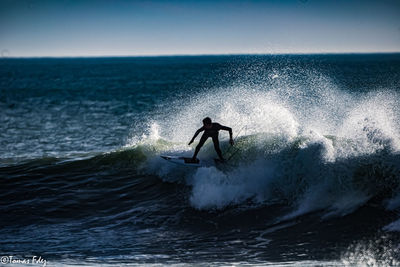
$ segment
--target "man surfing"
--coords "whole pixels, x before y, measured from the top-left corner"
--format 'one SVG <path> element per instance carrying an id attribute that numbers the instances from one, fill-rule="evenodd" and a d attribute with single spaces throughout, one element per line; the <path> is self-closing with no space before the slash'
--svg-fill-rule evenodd
<path id="1" fill-rule="evenodd" d="M 195 134 L 191 140 L 188 145 L 192 144 L 193 142 L 200 132 L 204 131 L 199 143 L 196 147 L 192 160 L 193 162 L 197 162 L 198 161 L 197 156 L 198 153 L 205 142 L 209 137 L 211 137 L 214 145 L 214 147 L 218 155 L 220 160 L 223 161 L 225 160 L 222 155 L 221 148 L 220 150 L 218 136 L 220 130 L 224 130 L 229 132 L 230 138 L 229 142 L 231 146 L 232 144 L 233 146 L 234 142 L 232 138 L 232 129 L 229 127 L 221 125 L 218 123 L 212 123 L 212 120 L 208 117 L 206 117 L 203 121 L 203 127 L 197 130 Z"/>

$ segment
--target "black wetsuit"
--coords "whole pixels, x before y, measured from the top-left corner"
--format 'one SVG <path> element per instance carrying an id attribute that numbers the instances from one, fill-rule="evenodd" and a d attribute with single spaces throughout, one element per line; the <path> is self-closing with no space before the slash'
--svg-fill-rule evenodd
<path id="1" fill-rule="evenodd" d="M 204 131 L 204 132 L 200 140 L 200 141 L 196 147 L 195 152 L 193 158 L 197 158 L 196 157 L 200 149 L 204 144 L 209 137 L 211 137 L 214 145 L 214 147 L 220 159 L 223 160 L 222 154 L 221 150 L 219 146 L 219 140 L 218 138 L 219 130 L 231 130 L 231 128 L 223 126 L 218 123 L 212 123 L 212 127 L 208 129 L 204 126 L 197 130 L 196 135 L 202 131 Z"/>

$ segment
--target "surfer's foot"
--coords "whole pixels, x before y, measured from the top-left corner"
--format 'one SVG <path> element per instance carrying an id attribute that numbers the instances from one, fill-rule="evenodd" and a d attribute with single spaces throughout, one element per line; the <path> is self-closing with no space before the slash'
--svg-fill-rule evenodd
<path id="1" fill-rule="evenodd" d="M 196 157 L 192 157 L 194 158 L 191 158 L 191 162 L 196 163 L 198 162 L 198 159 Z"/>

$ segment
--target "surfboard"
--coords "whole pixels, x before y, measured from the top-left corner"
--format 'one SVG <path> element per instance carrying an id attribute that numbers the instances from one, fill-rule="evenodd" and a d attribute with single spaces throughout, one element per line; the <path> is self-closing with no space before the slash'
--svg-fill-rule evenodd
<path id="1" fill-rule="evenodd" d="M 173 163 L 187 166 L 198 167 L 203 166 L 201 160 L 197 159 L 196 163 L 192 161 L 192 158 L 177 156 L 162 156 L 164 155 L 160 156 L 160 157 L 168 161 L 169 162 Z"/>

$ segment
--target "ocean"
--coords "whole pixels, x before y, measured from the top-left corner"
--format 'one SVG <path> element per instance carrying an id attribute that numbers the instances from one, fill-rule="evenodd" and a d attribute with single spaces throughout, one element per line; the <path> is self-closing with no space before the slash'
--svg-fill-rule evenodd
<path id="1" fill-rule="evenodd" d="M 79 265 L 151 265 L 230 266 L 234 265 L 313 266 L 392 266 L 400 264 L 400 54 L 334 54 L 330 55 L 270 55 L 71 58 L 0 58 L 0 254 L 2 262 L 11 266 L 33 264 L 40 266 Z M 214 121 L 232 128 L 235 145 L 230 147 L 228 132 L 220 131 L 221 149 L 228 162 L 214 165 L 212 159 L 217 157 L 211 140 L 207 141 L 197 157 L 212 163 L 202 167 L 181 166 L 162 159 L 160 155 L 191 156 L 200 137 L 189 147 L 188 143 L 207 115 Z"/>

